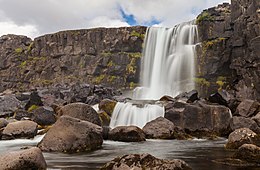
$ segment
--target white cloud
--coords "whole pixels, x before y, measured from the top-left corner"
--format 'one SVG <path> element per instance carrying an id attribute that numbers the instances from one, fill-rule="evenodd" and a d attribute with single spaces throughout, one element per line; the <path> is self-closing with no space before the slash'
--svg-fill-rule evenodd
<path id="1" fill-rule="evenodd" d="M 180 22 L 194 19 L 198 13 L 204 9 L 229 0 L 148 0 L 0 0 L 0 35 L 10 33 L 23 34 L 32 37 L 47 33 L 56 32 L 61 30 L 86 28 L 95 27 L 109 27 L 128 26 L 128 25 L 120 13 L 120 7 L 126 12 L 124 13 L 133 15 L 139 24 L 145 23 L 155 19 L 161 21 L 161 25 L 172 26 Z"/>

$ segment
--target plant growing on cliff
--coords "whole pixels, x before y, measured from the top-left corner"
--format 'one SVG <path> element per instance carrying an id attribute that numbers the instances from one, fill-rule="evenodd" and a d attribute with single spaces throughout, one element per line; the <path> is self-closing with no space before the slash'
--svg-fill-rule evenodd
<path id="1" fill-rule="evenodd" d="M 221 90 L 226 82 L 226 77 L 220 76 L 217 78 L 216 84 L 220 87 L 219 88 L 218 90 Z"/>
<path id="2" fill-rule="evenodd" d="M 20 48 L 16 48 L 15 51 L 16 54 L 20 54 L 24 51 L 23 50 L 20 46 Z"/>
<path id="3" fill-rule="evenodd" d="M 209 87 L 210 86 L 210 82 L 208 81 L 204 78 L 194 78 L 194 81 L 195 83 L 200 85 L 203 86 Z"/>
<path id="4" fill-rule="evenodd" d="M 130 35 L 133 36 L 138 37 L 142 39 L 146 38 L 145 37 L 145 35 L 137 32 L 135 31 L 136 30 L 132 31 Z"/>
<path id="5" fill-rule="evenodd" d="M 210 22 L 214 21 L 214 17 L 212 16 L 211 15 L 211 14 L 205 11 L 203 13 L 198 16 L 196 20 L 196 24 L 199 24 L 203 21 L 210 21 Z"/>

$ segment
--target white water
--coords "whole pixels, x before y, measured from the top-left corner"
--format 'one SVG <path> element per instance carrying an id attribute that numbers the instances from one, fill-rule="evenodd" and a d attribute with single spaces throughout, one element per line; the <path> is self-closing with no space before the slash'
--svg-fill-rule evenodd
<path id="1" fill-rule="evenodd" d="M 175 96 L 180 93 L 192 90 L 195 88 L 193 77 L 195 73 L 194 62 L 196 54 L 195 51 L 195 44 L 198 38 L 197 26 L 192 21 L 187 23 L 183 23 L 172 28 L 152 27 L 147 29 L 142 59 L 141 74 L 141 87 L 139 87 L 134 90 L 133 97 L 136 100 L 159 100 L 163 95 Z M 138 107 L 130 103 L 117 103 L 112 115 L 110 126 L 113 128 L 122 125 L 135 125 L 142 128 L 146 123 L 160 116 L 164 116 L 164 110 L 163 106 L 146 104 L 141 108 Z"/>

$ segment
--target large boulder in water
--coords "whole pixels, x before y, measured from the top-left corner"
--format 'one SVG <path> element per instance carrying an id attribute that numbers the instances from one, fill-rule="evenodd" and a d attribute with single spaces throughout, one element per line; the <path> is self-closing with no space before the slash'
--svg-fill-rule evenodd
<path id="1" fill-rule="evenodd" d="M 230 109 L 224 106 L 220 105 L 207 104 L 206 102 L 198 101 L 194 103 L 187 103 L 179 101 L 175 101 L 177 102 L 172 102 L 168 103 L 165 107 L 165 118 L 171 121 L 177 126 L 179 126 L 184 129 L 191 134 L 199 137 L 203 134 L 204 135 L 209 135 L 213 134 L 223 136 L 225 136 L 230 133 L 229 127 L 232 116 Z"/>
<path id="2" fill-rule="evenodd" d="M 44 158 L 42 153 L 40 149 L 36 147 L 34 147 L 29 149 L 18 151 L 13 152 L 9 152 L 6 154 L 0 155 L 0 169 L 3 170 L 37 170 L 43 170 L 47 169 L 47 165 Z"/>
<path id="3" fill-rule="evenodd" d="M 3 133 L 2 134 L 2 139 L 8 139 L 25 138 L 33 138 L 37 133 L 37 123 L 28 120 L 24 120 L 24 121 L 13 122 L 8 124 L 4 129 Z"/>
<path id="4" fill-rule="evenodd" d="M 147 123 L 143 128 L 143 130 L 146 136 L 146 138 L 159 139 L 187 139 L 189 136 L 183 132 L 180 128 L 176 127 L 172 122 L 167 119 L 163 117 L 159 117 Z"/>
<path id="5" fill-rule="evenodd" d="M 100 148 L 103 142 L 102 133 L 102 128 L 99 126 L 90 122 L 82 120 L 67 116 L 61 116 L 57 121 L 49 130 L 46 134 L 42 140 L 38 145 L 38 146 L 42 151 L 53 152 L 51 151 L 58 152 L 66 152 L 70 153 L 81 152 L 89 150 L 94 150 Z"/>
<path id="6" fill-rule="evenodd" d="M 244 144 L 254 144 L 260 146 L 260 136 L 256 134 L 256 133 L 251 130 L 247 128 L 241 128 L 236 130 L 229 135 L 227 144 L 224 146 L 228 149 L 236 149 L 243 145 Z"/>
<path id="7" fill-rule="evenodd" d="M 243 144 L 243 145 L 239 147 L 237 151 L 235 153 L 233 157 L 234 158 L 238 159 L 243 160 L 250 163 L 260 164 L 260 147 L 257 146 L 252 144 Z"/>
<path id="8" fill-rule="evenodd" d="M 54 112 L 52 108 L 46 107 L 40 107 L 32 111 L 32 117 L 31 117 L 33 121 L 40 125 L 45 126 L 54 124 L 56 120 L 56 117 Z"/>
<path id="9" fill-rule="evenodd" d="M 98 125 L 101 126 L 101 121 L 98 114 L 90 105 L 82 103 L 71 103 L 73 104 L 69 104 L 61 108 L 58 112 L 58 117 L 65 115 L 90 122 Z"/>
<path id="10" fill-rule="evenodd" d="M 177 159 L 169 160 L 159 159 L 149 154 L 132 154 L 128 155 L 124 155 L 116 158 L 106 164 L 102 167 L 101 166 L 101 170 L 124 170 L 143 169 L 162 170 L 191 170 L 191 168 L 188 164 L 181 160 Z"/>
<path id="11" fill-rule="evenodd" d="M 233 131 L 240 128 L 248 128 L 257 133 L 258 134 L 260 134 L 260 128 L 255 121 L 249 118 L 241 117 L 234 116 L 231 121 L 230 124 L 231 130 Z"/>
<path id="12" fill-rule="evenodd" d="M 108 139 L 116 141 L 131 142 L 138 142 L 145 141 L 145 132 L 144 134 L 143 130 L 136 126 L 120 126 L 116 127 L 110 131 L 109 130 Z"/>

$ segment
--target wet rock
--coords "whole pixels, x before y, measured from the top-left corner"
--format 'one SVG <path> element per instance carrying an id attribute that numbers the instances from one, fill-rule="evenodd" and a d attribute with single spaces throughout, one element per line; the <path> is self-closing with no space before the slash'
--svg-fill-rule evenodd
<path id="1" fill-rule="evenodd" d="M 149 154 L 131 154 L 129 155 L 124 155 L 116 158 L 106 164 L 102 167 L 101 166 L 101 170 L 125 170 L 140 169 L 144 169 L 163 170 L 191 170 L 191 167 L 185 162 L 181 160 L 176 159 L 170 160 L 159 159 Z"/>
<path id="2" fill-rule="evenodd" d="M 6 119 L 2 118 L 0 118 L 0 129 L 6 127 L 8 125 L 8 121 Z"/>
<path id="3" fill-rule="evenodd" d="M 45 126 L 51 125 L 55 123 L 56 119 L 55 113 L 54 113 L 53 109 L 45 106 L 46 107 L 40 107 L 32 111 L 32 117 L 31 117 L 33 121 L 37 123 L 38 125 Z"/>
<path id="4" fill-rule="evenodd" d="M 103 132 L 102 130 L 103 139 L 106 140 L 108 139 L 109 133 L 111 130 L 112 129 L 108 126 L 102 126 Z"/>
<path id="5" fill-rule="evenodd" d="M 33 91 L 30 95 L 29 101 L 26 103 L 25 108 L 27 111 L 31 106 L 35 105 L 36 106 L 43 106 L 43 103 L 40 96 L 39 95 L 37 91 Z"/>
<path id="6" fill-rule="evenodd" d="M 88 121 L 90 122 L 98 125 L 101 126 L 101 121 L 97 112 L 90 106 L 86 104 L 82 103 L 73 103 L 62 107 L 58 112 L 58 117 L 65 115 L 69 116 L 83 120 Z"/>
<path id="7" fill-rule="evenodd" d="M 109 99 L 105 99 L 101 101 L 98 106 L 100 110 L 101 110 L 105 111 L 110 117 L 112 115 L 114 108 L 116 104 L 116 101 L 114 101 Z"/>
<path id="8" fill-rule="evenodd" d="M 229 135 L 227 144 L 224 146 L 228 149 L 237 149 L 244 144 L 253 144 L 259 146 L 260 144 L 260 137 L 256 133 L 251 130 L 247 128 L 240 128 L 242 129 L 237 129 L 234 131 Z"/>
<path id="9" fill-rule="evenodd" d="M 257 115 L 256 113 L 256 116 L 252 117 L 252 120 L 254 120 L 260 128 L 260 111 Z"/>
<path id="10" fill-rule="evenodd" d="M 238 159 L 251 163 L 260 164 L 260 147 L 257 146 L 252 144 L 243 144 L 243 145 L 239 147 L 237 151 L 235 153 L 233 157 L 233 158 Z"/>
<path id="11" fill-rule="evenodd" d="M 163 101 L 176 101 L 176 99 L 170 96 L 165 95 L 165 96 L 162 97 L 158 100 Z"/>
<path id="12" fill-rule="evenodd" d="M 16 110 L 14 114 L 14 118 L 17 120 L 20 120 L 26 118 L 31 118 L 32 117 L 32 113 L 29 113 L 28 111 L 21 109 L 17 109 L 19 110 Z"/>
<path id="13" fill-rule="evenodd" d="M 111 119 L 109 115 L 104 111 L 99 111 L 98 114 L 101 121 L 101 125 L 104 126 L 109 126 L 110 122 L 110 118 Z"/>
<path id="14" fill-rule="evenodd" d="M 238 106 L 236 111 L 236 115 L 239 115 L 245 117 L 251 117 L 257 114 L 260 110 L 260 103 L 256 101 L 252 100 L 251 100 L 245 99 L 247 100 L 243 100 Z"/>
<path id="15" fill-rule="evenodd" d="M 99 126 L 90 122 L 82 120 L 67 116 L 61 116 L 57 121 L 49 130 L 46 134 L 42 140 L 38 145 L 38 146 L 42 151 L 51 152 L 66 152 L 70 153 L 81 152 L 98 149 L 100 148 L 103 142 L 102 133 L 102 128 Z"/>
<path id="16" fill-rule="evenodd" d="M 43 170 L 47 169 L 47 165 L 42 153 L 40 149 L 36 147 L 34 147 L 29 149 L 18 151 L 12 152 L 8 152 L 10 153 L 0 155 L 0 169 L 5 170 L 9 169 L 12 170 L 27 170 L 31 169 L 31 170 L 35 169 L 39 170 Z"/>
<path id="17" fill-rule="evenodd" d="M 172 122 L 165 118 L 161 117 L 157 118 L 156 119 L 149 122 L 143 127 L 143 130 L 146 136 L 146 138 L 165 139 L 174 139 L 174 136 L 175 126 Z"/>
<path id="18" fill-rule="evenodd" d="M 230 124 L 231 130 L 233 131 L 240 128 L 248 128 L 257 133 L 260 134 L 260 128 L 255 121 L 249 118 L 241 117 L 234 116 L 231 121 Z"/>
<path id="19" fill-rule="evenodd" d="M 13 95 L 9 95 L 5 96 L 0 96 L 0 119 L 1 117 L 4 118 L 13 116 L 15 110 L 17 110 L 17 109 L 22 107 L 22 105 L 20 101 Z"/>
<path id="20" fill-rule="evenodd" d="M 143 130 L 138 127 L 134 126 L 119 126 L 117 127 L 116 127 L 110 131 L 109 132 L 108 138 L 111 140 L 117 141 L 128 142 L 138 142 L 145 141 L 145 135 L 143 131 Z"/>
<path id="21" fill-rule="evenodd" d="M 37 133 L 37 123 L 27 120 L 23 120 L 25 121 L 19 121 L 10 123 L 5 127 L 2 135 L 2 139 L 6 140 L 10 139 L 23 138 L 33 138 Z"/>
<path id="22" fill-rule="evenodd" d="M 192 135 L 200 134 L 216 135 L 225 136 L 230 133 L 229 124 L 231 120 L 232 116 L 230 112 L 229 108 L 221 105 L 216 105 L 208 104 L 202 101 L 198 101 L 190 104 L 183 102 L 177 102 L 166 105 L 165 110 L 165 118 L 173 122 L 176 126 L 180 126 L 184 130 Z"/>

